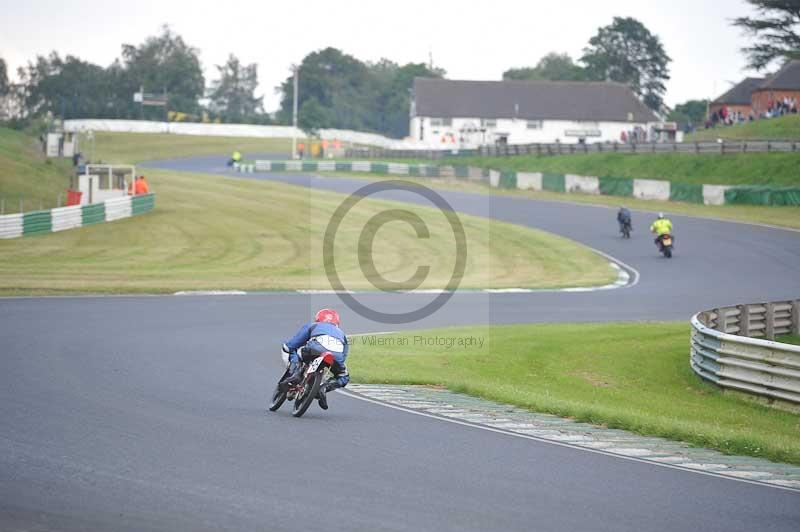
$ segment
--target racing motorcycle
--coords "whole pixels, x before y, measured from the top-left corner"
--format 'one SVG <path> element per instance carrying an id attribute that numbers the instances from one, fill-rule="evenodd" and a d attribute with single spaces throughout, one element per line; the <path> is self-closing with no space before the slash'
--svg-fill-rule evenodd
<path id="1" fill-rule="evenodd" d="M 301 417 L 307 410 L 311 404 L 318 396 L 320 387 L 330 376 L 330 369 L 334 361 L 333 355 L 327 351 L 321 353 L 309 362 L 302 361 L 301 380 L 295 384 L 291 384 L 282 390 L 279 383 L 289 376 L 288 356 L 285 360 L 287 367 L 273 393 L 269 407 L 269 411 L 277 411 L 287 399 L 294 402 L 292 413 L 293 417 Z"/>
<path id="2" fill-rule="evenodd" d="M 659 250 L 667 259 L 672 257 L 673 244 L 674 240 L 671 234 L 662 234 L 658 239 L 658 244 Z"/>
<path id="3" fill-rule="evenodd" d="M 628 239 L 630 238 L 630 234 L 632 229 L 630 221 L 622 222 L 620 231 L 622 235 L 622 238 L 626 238 Z"/>

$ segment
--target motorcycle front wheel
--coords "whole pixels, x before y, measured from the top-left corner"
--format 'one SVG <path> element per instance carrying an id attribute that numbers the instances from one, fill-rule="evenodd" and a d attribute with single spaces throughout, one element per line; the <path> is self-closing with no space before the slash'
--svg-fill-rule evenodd
<path id="1" fill-rule="evenodd" d="M 292 415 L 295 417 L 301 417 L 307 410 L 311 404 L 317 397 L 322 380 L 322 372 L 316 372 L 311 375 L 307 376 L 303 389 L 303 393 L 295 400 Z"/>
<path id="2" fill-rule="evenodd" d="M 269 411 L 273 412 L 278 410 L 283 404 L 287 397 L 287 391 L 281 391 L 280 387 L 276 386 L 275 390 L 273 393 L 271 401 L 269 407 Z"/>

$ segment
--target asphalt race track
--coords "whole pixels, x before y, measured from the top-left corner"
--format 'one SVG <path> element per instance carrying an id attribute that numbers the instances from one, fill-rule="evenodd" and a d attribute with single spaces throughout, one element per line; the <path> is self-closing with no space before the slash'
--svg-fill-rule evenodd
<path id="1" fill-rule="evenodd" d="M 800 295 L 800 232 L 676 216 L 676 256 L 669 261 L 658 256 L 645 230 L 653 213 L 634 212 L 634 236 L 629 242 L 617 237 L 613 209 L 453 192 L 440 192 L 456 210 L 537 227 L 583 242 L 625 264 L 636 283 L 628 287 L 594 292 L 457 293 L 442 309 L 420 323 L 392 326 L 367 320 L 346 309 L 334 295 L 258 294 L 243 296 L 34 298 L 0 299 L 0 333 L 3 349 L 0 377 L 0 530 L 240 530 L 477 531 L 510 530 L 563 531 L 721 530 L 797 531 L 800 527 L 800 493 L 607 456 L 452 424 L 332 394 L 327 413 L 314 405 L 302 419 L 292 419 L 286 406 L 275 414 L 265 413 L 266 400 L 281 369 L 277 348 L 320 305 L 340 307 L 349 333 L 476 323 L 686 319 L 696 311 L 720 305 L 793 297 Z M 365 180 L 253 174 L 249 176 L 350 193 Z M 431 294 L 360 295 L 365 303 L 397 312 L 418 307 Z M 161 162 L 160 167 L 226 173 L 223 157 Z M 400 192 L 384 196 L 413 201 L 420 199 Z"/>

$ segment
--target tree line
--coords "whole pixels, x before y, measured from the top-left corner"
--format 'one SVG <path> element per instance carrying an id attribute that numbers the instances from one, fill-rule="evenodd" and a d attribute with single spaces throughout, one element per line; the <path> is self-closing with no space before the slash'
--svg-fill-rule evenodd
<path id="1" fill-rule="evenodd" d="M 282 94 L 280 109 L 274 113 L 264 112 L 263 97 L 257 97 L 258 71 L 256 64 L 244 64 L 232 53 L 223 65 L 216 65 L 217 76 L 206 86 L 198 50 L 186 43 L 182 37 L 165 25 L 159 35 L 150 37 L 138 45 L 123 44 L 120 57 L 106 68 L 70 55 L 63 57 L 55 51 L 46 56 L 39 56 L 18 70 L 19 84 L 9 84 L 6 64 L 0 57 L 0 96 L 11 93 L 21 114 L 16 121 L 23 123 L 46 115 L 65 119 L 80 118 L 210 121 L 233 123 L 291 124 L 293 100 L 292 74 L 277 88 Z M 415 77 L 442 77 L 446 72 L 418 63 L 400 65 L 387 59 L 375 63 L 363 62 L 334 48 L 327 48 L 307 55 L 297 67 L 302 87 L 299 98 L 299 126 L 310 132 L 325 127 L 371 131 L 398 138 L 408 135 L 408 114 L 411 87 Z M 140 92 L 166 99 L 166 106 L 148 106 L 134 100 L 134 94 Z"/>
<path id="2" fill-rule="evenodd" d="M 168 112 L 171 119 L 268 124 L 291 124 L 293 104 L 293 72 L 275 89 L 281 94 L 280 107 L 275 113 L 264 112 L 262 97 L 257 97 L 258 77 L 257 64 L 244 64 L 232 53 L 223 65 L 216 65 L 216 77 L 206 85 L 198 51 L 166 25 L 157 36 L 148 37 L 139 45 L 122 44 L 121 56 L 106 68 L 70 55 L 63 57 L 54 51 L 49 56 L 39 56 L 18 70 L 19 84 L 9 84 L 6 64 L 0 57 L 0 96 L 11 94 L 23 121 L 45 116 L 67 118 L 114 118 L 163 120 Z M 351 129 L 374 132 L 397 138 L 408 135 L 411 91 L 415 77 L 444 78 L 445 70 L 421 63 L 399 64 L 385 58 L 375 62 L 364 62 L 332 47 L 307 54 L 296 68 L 300 80 L 298 125 L 310 133 L 321 128 Z M 663 105 L 671 60 L 660 40 L 639 21 L 629 17 L 614 17 L 611 24 L 599 28 L 576 61 L 564 53 L 549 52 L 533 66 L 507 69 L 502 76 L 506 80 L 613 81 L 627 84 L 646 106 L 676 121 L 698 123 L 705 113 L 706 100 L 691 100 L 669 110 Z M 755 38 L 752 45 L 743 49 L 751 69 L 763 70 L 776 61 L 800 57 L 800 5 L 797 0 L 747 0 L 755 9 L 755 16 L 737 18 L 731 22 Z M 167 97 L 166 108 L 145 106 L 134 101 L 133 95 L 139 91 Z"/>

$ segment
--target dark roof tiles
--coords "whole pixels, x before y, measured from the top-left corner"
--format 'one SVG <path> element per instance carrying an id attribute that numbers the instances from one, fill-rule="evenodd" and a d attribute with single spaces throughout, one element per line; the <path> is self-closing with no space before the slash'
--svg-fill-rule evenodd
<path id="1" fill-rule="evenodd" d="M 486 119 L 513 118 L 532 120 L 559 120 L 629 122 L 651 122 L 659 120 L 633 93 L 627 86 L 618 83 L 596 82 L 510 81 L 471 81 L 416 78 L 414 84 L 415 110 L 416 116 L 444 118 L 482 118 Z"/>
<path id="2" fill-rule="evenodd" d="M 764 82 L 764 78 L 753 78 L 749 77 L 734 86 L 728 91 L 711 102 L 711 104 L 744 105 L 750 105 L 752 93 Z"/>
<path id="3" fill-rule="evenodd" d="M 765 81 L 757 90 L 793 90 L 800 91 L 800 59 L 796 59 L 788 62 L 772 76 L 768 77 Z"/>

